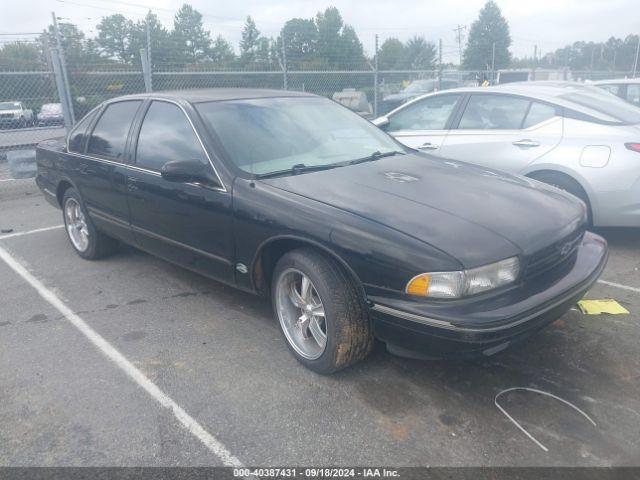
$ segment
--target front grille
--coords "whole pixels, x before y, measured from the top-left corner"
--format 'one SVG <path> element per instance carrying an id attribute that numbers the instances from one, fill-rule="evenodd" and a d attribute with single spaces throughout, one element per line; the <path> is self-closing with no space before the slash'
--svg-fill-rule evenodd
<path id="1" fill-rule="evenodd" d="M 13 118 L 14 116 L 14 114 L 10 113 L 2 113 L 4 114 L 0 114 L 0 118 Z"/>
<path id="2" fill-rule="evenodd" d="M 574 256 L 580 244 L 585 232 L 584 226 L 569 235 L 547 247 L 546 247 L 528 257 L 524 273 L 524 278 L 529 279 L 547 272 L 563 264 Z"/>

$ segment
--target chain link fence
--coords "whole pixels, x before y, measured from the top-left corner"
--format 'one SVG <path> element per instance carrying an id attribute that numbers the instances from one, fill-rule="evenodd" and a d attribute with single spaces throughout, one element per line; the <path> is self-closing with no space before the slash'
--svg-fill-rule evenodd
<path id="1" fill-rule="evenodd" d="M 69 47 L 45 36 L 45 40 L 30 40 L 40 53 L 35 57 L 27 58 L 19 53 L 24 41 L 16 42 L 16 57 L 0 59 L 0 162 L 8 161 L 12 176 L 27 176 L 33 174 L 33 147 L 42 140 L 64 135 L 65 131 L 94 107 L 107 99 L 123 95 L 155 91 L 214 88 L 261 88 L 305 91 L 334 99 L 369 119 L 384 114 L 408 100 L 429 91 L 480 84 L 485 80 L 489 82 L 523 80 L 594 80 L 632 76 L 631 71 L 614 72 L 526 69 L 495 72 L 476 72 L 447 69 L 424 69 L 386 70 L 378 69 L 376 60 L 353 60 L 353 56 L 334 59 L 330 62 L 309 61 L 302 48 L 295 51 L 273 45 L 262 54 L 250 59 L 238 57 L 199 60 L 197 50 L 185 55 L 178 45 L 166 44 L 161 46 L 145 43 L 152 49 L 140 48 L 139 54 L 120 59 L 105 59 L 97 55 L 91 60 L 78 61 Z"/>

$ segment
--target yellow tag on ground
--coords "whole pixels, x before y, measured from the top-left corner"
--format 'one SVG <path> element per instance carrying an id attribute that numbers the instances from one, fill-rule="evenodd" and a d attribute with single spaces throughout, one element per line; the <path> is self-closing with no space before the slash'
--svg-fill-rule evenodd
<path id="1" fill-rule="evenodd" d="M 580 300 L 577 305 L 583 314 L 594 315 L 606 313 L 607 314 L 630 314 L 627 310 L 615 300 L 611 299 L 604 299 L 600 300 Z"/>

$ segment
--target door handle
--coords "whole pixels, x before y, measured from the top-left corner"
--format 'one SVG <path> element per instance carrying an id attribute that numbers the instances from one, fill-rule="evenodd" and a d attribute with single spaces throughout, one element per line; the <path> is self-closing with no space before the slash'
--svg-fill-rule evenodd
<path id="1" fill-rule="evenodd" d="M 529 139 L 521 139 L 523 140 L 514 141 L 513 144 L 514 146 L 523 147 L 536 147 L 540 146 L 540 143 Z"/>
<path id="2" fill-rule="evenodd" d="M 429 142 L 425 142 L 425 143 L 419 146 L 418 149 L 423 150 L 434 150 L 438 149 L 438 146 L 433 144 Z"/>

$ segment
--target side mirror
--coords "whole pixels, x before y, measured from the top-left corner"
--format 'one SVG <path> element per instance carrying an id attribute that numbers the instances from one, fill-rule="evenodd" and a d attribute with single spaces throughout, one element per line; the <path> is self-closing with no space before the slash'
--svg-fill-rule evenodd
<path id="1" fill-rule="evenodd" d="M 197 182 L 205 182 L 209 183 L 214 180 L 210 174 L 208 166 L 196 160 L 177 160 L 175 161 L 169 161 L 163 165 L 160 172 L 163 179 L 172 182 L 182 183 Z"/>
<path id="2" fill-rule="evenodd" d="M 382 116 L 373 120 L 372 123 L 376 126 L 384 130 L 389 124 L 390 122 L 389 118 L 386 116 Z"/>

